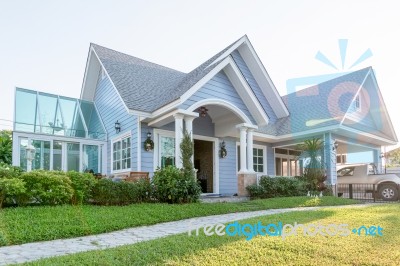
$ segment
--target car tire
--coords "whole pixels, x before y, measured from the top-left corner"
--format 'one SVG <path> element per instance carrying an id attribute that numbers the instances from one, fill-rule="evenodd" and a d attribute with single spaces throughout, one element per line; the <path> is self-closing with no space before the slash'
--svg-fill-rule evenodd
<path id="1" fill-rule="evenodd" d="M 394 201 L 398 200 L 399 194 L 399 192 L 397 186 L 393 184 L 380 184 L 378 194 L 382 200 L 387 201 Z"/>

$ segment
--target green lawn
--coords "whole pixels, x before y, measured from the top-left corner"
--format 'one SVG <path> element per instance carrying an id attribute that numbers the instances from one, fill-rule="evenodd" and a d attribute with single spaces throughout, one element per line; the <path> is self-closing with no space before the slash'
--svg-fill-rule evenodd
<path id="1" fill-rule="evenodd" d="M 0 246 L 33 242 L 38 241 L 66 238 L 109 232 L 126 228 L 184 219 L 194 217 L 228 213 L 259 210 L 305 206 L 322 206 L 352 204 L 356 201 L 332 197 L 324 197 L 321 199 L 315 200 L 308 197 L 290 197 L 288 198 L 278 198 L 261 200 L 239 203 L 222 203 L 208 204 L 202 203 L 177 205 L 167 204 L 135 204 L 127 206 L 89 206 L 91 205 L 77 206 L 33 207 L 0 209 Z"/>
<path id="2" fill-rule="evenodd" d="M 312 223 L 318 223 L 322 225 L 347 223 L 350 229 L 364 225 L 368 226 L 377 225 L 383 227 L 383 236 L 369 236 L 352 234 L 348 236 L 305 236 L 301 235 L 288 237 L 284 240 L 280 237 L 258 236 L 249 241 L 245 241 L 244 237 L 210 236 L 201 235 L 197 237 L 183 234 L 127 246 L 100 251 L 94 251 L 41 260 L 26 265 L 150 265 L 274 265 L 398 265 L 400 258 L 400 204 L 386 204 L 359 208 L 325 209 L 317 211 L 296 212 L 250 219 L 241 222 L 256 223 L 261 220 L 264 224 L 282 222 L 292 224 L 296 221 L 303 224 Z"/>

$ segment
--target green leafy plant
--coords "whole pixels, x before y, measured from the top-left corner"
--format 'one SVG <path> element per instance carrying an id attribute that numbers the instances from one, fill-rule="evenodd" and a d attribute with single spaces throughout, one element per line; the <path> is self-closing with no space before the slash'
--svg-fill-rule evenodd
<path id="1" fill-rule="evenodd" d="M 74 190 L 74 193 L 72 198 L 71 201 L 72 204 L 78 204 L 87 203 L 91 199 L 93 194 L 93 190 L 97 182 L 96 178 L 92 174 L 88 173 L 81 173 L 74 171 L 70 171 L 65 174 L 70 178 L 71 182 L 71 185 Z"/>
<path id="2" fill-rule="evenodd" d="M 20 204 L 24 202 L 30 202 L 42 205 L 52 205 L 65 204 L 70 202 L 74 193 L 71 180 L 62 172 L 37 170 L 30 172 L 24 173 L 19 177 L 25 182 L 26 192 L 24 195 L 23 199 L 21 199 Z"/>
<path id="3" fill-rule="evenodd" d="M 23 180 L 15 178 L 1 178 L 0 181 L 0 209 L 2 206 L 4 201 L 13 204 L 11 203 L 16 203 L 18 197 L 22 196 L 26 191 L 25 184 Z"/>
<path id="4" fill-rule="evenodd" d="M 93 203 L 100 205 L 124 205 L 148 201 L 150 200 L 151 193 L 150 182 L 147 180 L 142 179 L 134 182 L 114 181 L 108 178 L 104 178 L 99 180 L 96 184 L 93 189 Z"/>
<path id="5" fill-rule="evenodd" d="M 23 171 L 20 167 L 12 166 L 8 164 L 2 163 L 0 163 L 0 178 L 13 178 L 17 177 L 21 175 Z"/>
<path id="6" fill-rule="evenodd" d="M 251 198 L 267 198 L 280 197 L 301 196 L 305 196 L 307 193 L 307 187 L 305 182 L 296 178 L 288 177 L 276 177 L 262 176 L 259 181 L 258 185 L 256 184 L 248 186 L 247 189 L 249 192 Z"/>
<path id="7" fill-rule="evenodd" d="M 194 202 L 198 200 L 200 193 L 200 188 L 197 182 L 193 176 L 185 174 L 185 172 L 173 166 L 169 166 L 157 170 L 154 175 L 152 180 L 153 190 L 153 194 L 154 198 L 161 202 L 174 203 L 183 203 Z"/>
<path id="8" fill-rule="evenodd" d="M 12 162 L 12 131 L 6 130 L 1 130 L 0 133 L 0 162 L 2 163 L 11 164 Z"/>

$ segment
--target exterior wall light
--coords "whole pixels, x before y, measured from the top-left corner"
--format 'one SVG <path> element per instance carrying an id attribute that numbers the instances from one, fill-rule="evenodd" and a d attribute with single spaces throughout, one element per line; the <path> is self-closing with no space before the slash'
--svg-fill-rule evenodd
<path id="1" fill-rule="evenodd" d="M 121 126 L 119 122 L 118 123 L 118 119 L 115 123 L 115 128 L 116 134 L 120 133 L 121 131 Z"/>

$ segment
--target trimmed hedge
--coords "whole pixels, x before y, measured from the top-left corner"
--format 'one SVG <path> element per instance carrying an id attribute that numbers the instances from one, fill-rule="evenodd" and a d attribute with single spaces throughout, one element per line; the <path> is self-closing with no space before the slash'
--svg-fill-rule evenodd
<path id="1" fill-rule="evenodd" d="M 70 203 L 74 192 L 71 181 L 65 174 L 61 172 L 45 171 L 38 170 L 36 171 L 32 171 L 27 173 L 23 173 L 20 177 L 25 183 L 26 191 L 23 196 L 23 197 L 18 204 L 35 203 L 42 205 L 54 205 Z"/>
<path id="2" fill-rule="evenodd" d="M 125 205 L 135 203 L 145 202 L 150 200 L 150 182 L 146 180 L 141 180 L 131 183 L 122 181 L 116 182 L 112 180 L 107 178 L 103 178 L 98 181 L 94 188 L 93 193 L 93 203 L 100 205 Z"/>
<path id="3" fill-rule="evenodd" d="M 287 177 L 276 177 L 262 176 L 260 179 L 259 184 L 251 185 L 247 187 L 249 193 L 251 198 L 267 198 L 280 197 L 301 196 L 305 196 L 307 193 L 307 183 L 304 181 L 297 178 Z"/>

